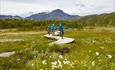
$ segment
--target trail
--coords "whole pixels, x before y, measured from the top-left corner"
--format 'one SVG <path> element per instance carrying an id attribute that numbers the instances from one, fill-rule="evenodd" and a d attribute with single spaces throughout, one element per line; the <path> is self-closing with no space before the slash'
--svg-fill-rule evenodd
<path id="1" fill-rule="evenodd" d="M 25 41 L 22 39 L 0 39 L 0 43 L 7 42 L 16 42 Z"/>
<path id="2" fill-rule="evenodd" d="M 46 37 L 52 39 L 56 39 L 58 41 L 52 42 L 48 45 L 58 44 L 56 45 L 63 45 L 64 44 L 73 42 L 75 40 L 73 38 L 63 37 L 63 39 L 59 36 L 59 32 L 55 32 L 55 33 L 54 37 L 53 35 L 47 35 L 49 34 L 43 35 Z"/>
<path id="3" fill-rule="evenodd" d="M 29 32 L 5 32 L 7 33 L 3 32 L 5 33 L 0 33 L 0 35 L 27 35 L 40 34 L 45 33 L 45 31 L 40 32 L 42 31 L 37 32 L 31 31 Z"/>
<path id="4" fill-rule="evenodd" d="M 43 35 L 46 37 L 50 39 L 56 39 L 56 41 L 49 43 L 49 45 L 58 44 L 59 45 L 63 45 L 64 44 L 73 42 L 75 40 L 73 38 L 63 37 L 63 39 L 59 36 L 59 32 L 55 32 L 55 36 L 46 34 L 47 35 Z M 10 56 L 15 54 L 15 51 L 11 51 L 13 52 L 4 52 L 0 53 L 0 57 L 10 57 Z M 4 35 L 9 34 L 13 35 L 24 34 L 38 34 L 38 32 L 30 33 L 31 32 L 28 32 L 24 33 L 6 33 L 0 34 L 1 35 L 3 35 L 6 34 Z M 9 40 L 5 39 L 0 39 L 0 42 L 4 42 L 13 41 L 24 41 L 21 39 L 7 39 Z"/>
<path id="5" fill-rule="evenodd" d="M 0 57 L 8 57 L 15 54 L 14 50 L 13 52 L 6 52 L 0 53 Z"/>
<path id="6" fill-rule="evenodd" d="M 0 32 L 0 36 L 5 35 L 27 35 L 40 34 L 45 33 L 45 31 L 33 32 L 35 31 L 32 31 L 28 32 Z M 0 43 L 9 42 L 14 42 L 21 41 L 25 41 L 22 39 L 0 39 Z M 10 51 L 12 52 L 2 52 L 0 53 L 0 57 L 9 57 L 15 54 L 15 51 Z"/>

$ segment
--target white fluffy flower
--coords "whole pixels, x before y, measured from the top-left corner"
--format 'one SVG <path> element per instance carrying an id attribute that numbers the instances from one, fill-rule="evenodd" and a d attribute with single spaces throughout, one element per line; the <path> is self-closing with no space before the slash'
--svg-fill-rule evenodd
<path id="1" fill-rule="evenodd" d="M 99 54 L 99 52 L 96 52 L 97 57 Z"/>
<path id="2" fill-rule="evenodd" d="M 63 61 L 64 64 L 70 64 L 70 61 L 64 60 L 66 61 Z"/>
<path id="3" fill-rule="evenodd" d="M 62 64 L 60 60 L 52 62 L 51 61 L 52 66 L 52 70 L 56 68 L 62 67 Z"/>
<path id="4" fill-rule="evenodd" d="M 61 64 L 61 62 L 62 61 L 58 60 L 58 63 Z"/>
<path id="5" fill-rule="evenodd" d="M 17 59 L 19 61 L 22 59 Z"/>
<path id="6" fill-rule="evenodd" d="M 58 67 L 62 67 L 61 61 L 59 59 L 58 62 Z"/>
<path id="7" fill-rule="evenodd" d="M 87 66 L 85 63 L 84 66 Z"/>
<path id="8" fill-rule="evenodd" d="M 64 64 L 66 64 L 66 61 L 63 61 Z"/>
<path id="9" fill-rule="evenodd" d="M 74 68 L 73 64 L 70 64 L 70 67 L 73 68 Z"/>
<path id="10" fill-rule="evenodd" d="M 44 61 L 43 59 L 42 63 L 45 64 L 47 64 L 45 59 Z"/>
<path id="11" fill-rule="evenodd" d="M 31 66 L 35 65 L 33 64 L 32 62 Z"/>
<path id="12" fill-rule="evenodd" d="M 53 56 L 48 56 L 51 58 Z"/>
<path id="13" fill-rule="evenodd" d="M 51 62 L 52 66 L 52 70 L 56 68 L 58 68 L 57 63 L 57 61 L 53 61 L 55 62 Z"/>
<path id="14" fill-rule="evenodd" d="M 112 55 L 106 55 L 111 59 L 112 57 Z"/>
<path id="15" fill-rule="evenodd" d="M 104 47 L 102 46 L 99 48 L 104 49 Z"/>
<path id="16" fill-rule="evenodd" d="M 92 63 L 92 66 L 96 65 L 95 64 L 94 60 Z"/>
<path id="17" fill-rule="evenodd" d="M 58 56 L 60 57 L 58 58 L 63 59 L 63 56 L 61 55 Z"/>
<path id="18" fill-rule="evenodd" d="M 95 43 L 97 41 L 93 40 L 92 39 L 92 43 Z"/>
<path id="19" fill-rule="evenodd" d="M 54 65 L 52 65 L 52 69 L 58 68 L 58 66 Z"/>
<path id="20" fill-rule="evenodd" d="M 55 62 L 51 62 L 52 65 L 57 65 L 57 61 L 53 61 Z"/>
<path id="21" fill-rule="evenodd" d="M 60 64 L 57 66 L 62 68 L 62 65 Z"/>

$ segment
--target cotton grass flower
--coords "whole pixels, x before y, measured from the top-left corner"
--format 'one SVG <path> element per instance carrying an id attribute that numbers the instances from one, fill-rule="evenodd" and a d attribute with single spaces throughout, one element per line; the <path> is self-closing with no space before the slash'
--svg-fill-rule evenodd
<path id="1" fill-rule="evenodd" d="M 58 58 L 63 59 L 63 56 L 61 55 L 58 56 L 60 57 Z"/>
<path id="2" fill-rule="evenodd" d="M 72 68 L 74 68 L 74 63 L 72 61 L 70 64 L 71 69 Z"/>
<path id="3" fill-rule="evenodd" d="M 99 56 L 99 52 L 94 53 L 98 56 Z"/>
<path id="4" fill-rule="evenodd" d="M 65 59 L 63 62 L 63 64 L 67 64 L 68 65 L 72 68 L 74 68 L 74 62 L 70 62 L 69 60 Z"/>
<path id="5" fill-rule="evenodd" d="M 92 40 L 92 43 L 96 43 L 96 40 Z"/>
<path id="6" fill-rule="evenodd" d="M 87 66 L 85 63 L 84 66 Z"/>
<path id="7" fill-rule="evenodd" d="M 47 64 L 45 59 L 44 61 L 43 59 L 42 63 L 45 64 Z"/>
<path id="8" fill-rule="evenodd" d="M 51 62 L 52 65 L 57 65 L 57 61 L 53 61 L 55 62 Z"/>
<path id="9" fill-rule="evenodd" d="M 33 64 L 32 62 L 31 66 L 35 65 Z"/>
<path id="10" fill-rule="evenodd" d="M 51 61 L 52 66 L 52 70 L 58 68 L 62 68 L 62 64 L 60 60 L 52 62 Z"/>
<path id="11" fill-rule="evenodd" d="M 52 66 L 52 70 L 56 68 L 58 68 L 57 65 L 57 61 L 53 61 L 55 62 L 51 62 Z"/>
<path id="12" fill-rule="evenodd" d="M 61 62 L 62 61 L 58 60 L 58 63 L 61 64 Z"/>
<path id="13" fill-rule="evenodd" d="M 104 49 L 104 47 L 102 46 L 99 48 Z"/>
<path id="14" fill-rule="evenodd" d="M 63 63 L 66 64 L 70 64 L 70 61 L 64 60 Z"/>
<path id="15" fill-rule="evenodd" d="M 18 58 L 17 60 L 20 61 L 22 59 Z"/>
<path id="16" fill-rule="evenodd" d="M 53 56 L 48 56 L 51 58 Z"/>
<path id="17" fill-rule="evenodd" d="M 96 65 L 95 64 L 94 60 L 93 62 L 92 60 L 92 66 Z"/>
<path id="18" fill-rule="evenodd" d="M 112 56 L 113 55 L 108 54 L 110 55 L 107 55 L 111 60 Z"/>
<path id="19" fill-rule="evenodd" d="M 59 68 L 55 65 L 52 65 L 52 70 L 54 70 L 55 68 Z"/>
<path id="20" fill-rule="evenodd" d="M 58 62 L 58 67 L 62 67 L 61 61 L 59 59 Z"/>

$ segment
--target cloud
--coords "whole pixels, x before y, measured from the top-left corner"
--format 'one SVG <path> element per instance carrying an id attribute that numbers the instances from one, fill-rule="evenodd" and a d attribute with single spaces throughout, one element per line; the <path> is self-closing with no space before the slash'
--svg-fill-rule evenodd
<path id="1" fill-rule="evenodd" d="M 83 4 L 76 4 L 77 7 L 85 7 L 85 5 Z"/>
<path id="2" fill-rule="evenodd" d="M 115 0 L 0 0 L 1 1 L 0 4 L 1 2 L 0 7 L 0 14 L 10 14 L 12 15 L 21 14 L 25 12 L 31 12 L 29 11 L 36 12 L 41 12 L 45 10 L 50 11 L 58 8 L 64 10 L 64 12 L 71 14 L 87 15 L 94 14 L 103 13 L 115 11 L 115 6 L 114 2 Z"/>

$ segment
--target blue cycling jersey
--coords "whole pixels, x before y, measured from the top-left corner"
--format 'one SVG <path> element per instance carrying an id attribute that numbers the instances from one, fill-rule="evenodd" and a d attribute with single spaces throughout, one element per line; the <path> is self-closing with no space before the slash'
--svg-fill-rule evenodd
<path id="1" fill-rule="evenodd" d="M 48 26 L 49 31 L 51 28 L 51 26 Z"/>
<path id="2" fill-rule="evenodd" d="M 61 24 L 59 27 L 59 31 L 62 31 L 63 30 L 63 26 Z"/>
<path id="3" fill-rule="evenodd" d="M 55 30 L 55 26 L 51 26 L 51 30 Z"/>

